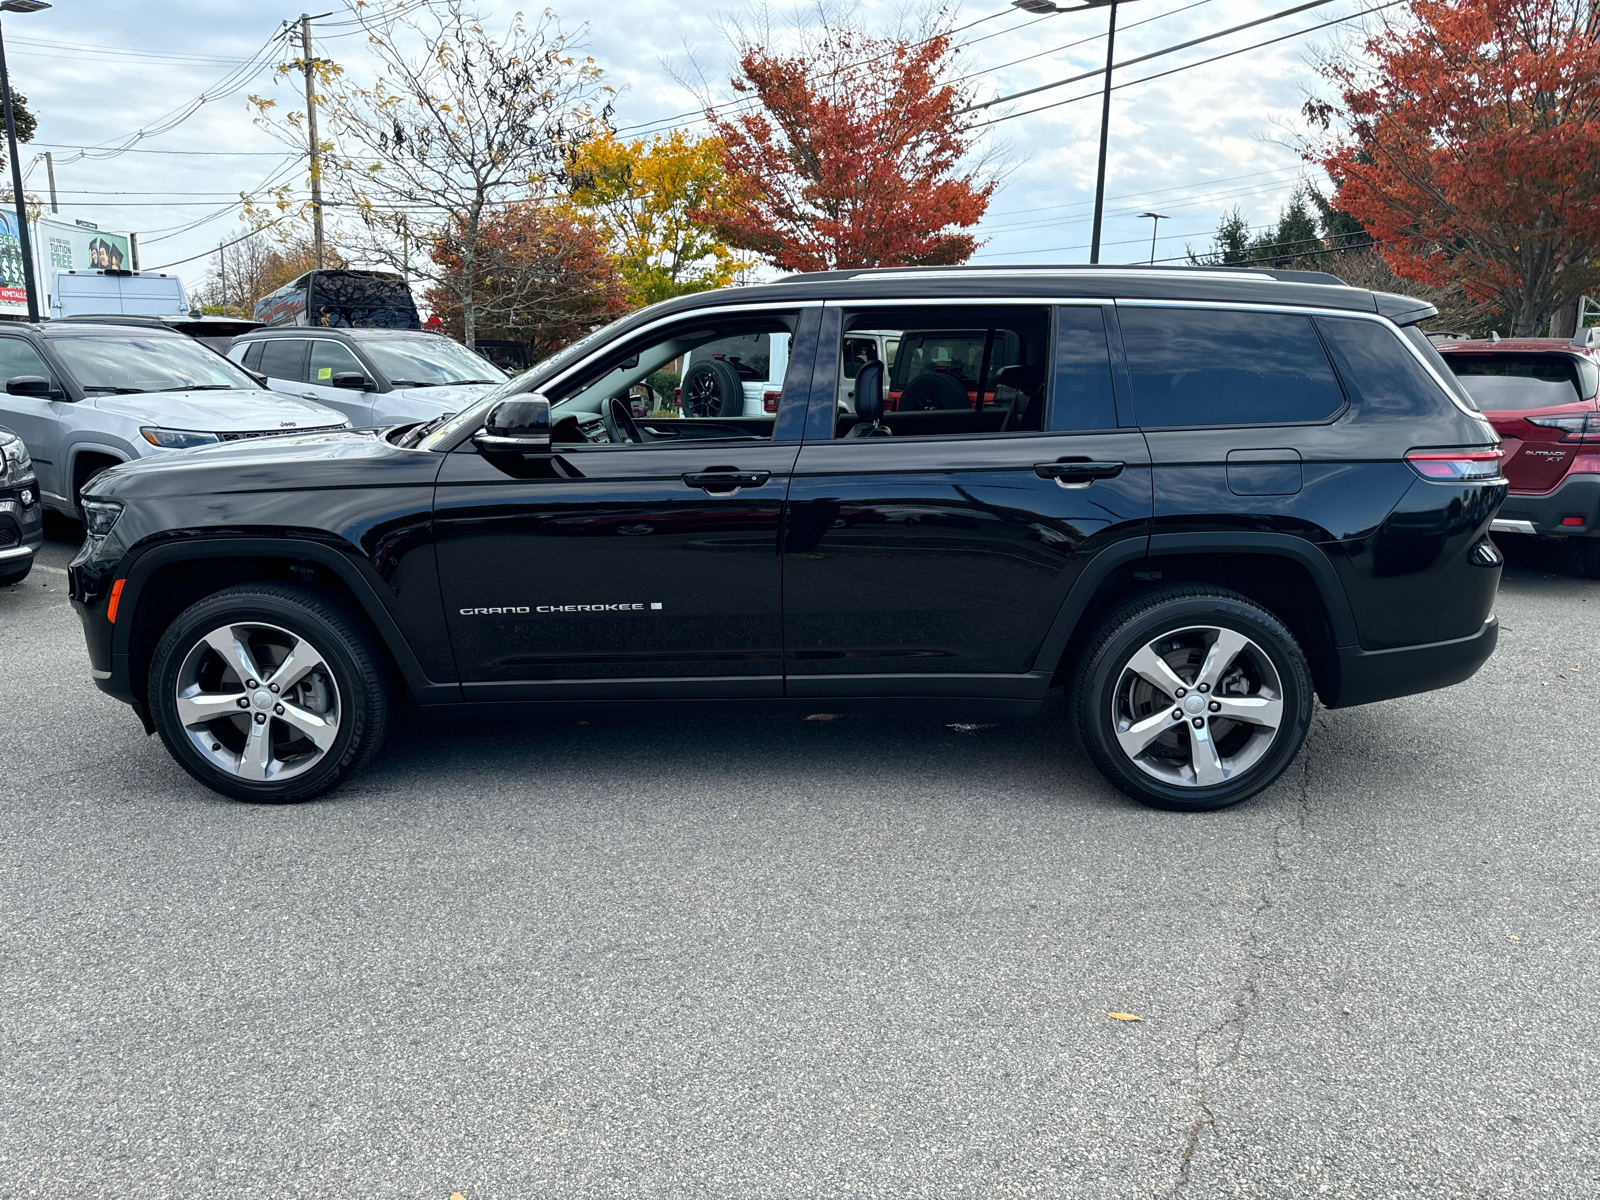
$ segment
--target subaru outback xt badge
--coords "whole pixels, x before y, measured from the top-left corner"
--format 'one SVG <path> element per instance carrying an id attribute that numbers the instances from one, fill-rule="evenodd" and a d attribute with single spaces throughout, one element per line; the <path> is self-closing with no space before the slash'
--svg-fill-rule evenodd
<path id="1" fill-rule="evenodd" d="M 402 697 L 431 711 L 490 702 L 553 706 L 642 700 L 789 711 L 936 711 L 1030 717 L 1062 686 L 1087 751 L 1111 783 L 1147 804 L 1186 810 L 1218 809 L 1262 790 L 1296 757 L 1312 713 L 1434 689 L 1468 679 L 1494 650 L 1500 557 L 1487 532 L 1506 491 L 1497 437 L 1415 324 L 1435 311 L 1418 300 L 1349 288 L 1328 274 L 1226 269 L 1010 268 L 837 271 L 675 299 L 632 314 L 570 346 L 456 415 L 374 433 L 333 433 L 237 443 L 107 471 L 85 489 L 93 521 L 70 575 L 98 686 L 127 703 L 196 779 L 237 799 L 293 802 L 322 793 L 371 760 Z M 634 416 L 629 389 L 712 342 L 763 334 L 782 339 L 787 365 L 772 414 Z"/>

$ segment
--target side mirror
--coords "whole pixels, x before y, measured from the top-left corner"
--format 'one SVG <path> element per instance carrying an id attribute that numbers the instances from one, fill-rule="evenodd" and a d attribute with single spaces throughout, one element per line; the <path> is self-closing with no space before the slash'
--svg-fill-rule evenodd
<path id="1" fill-rule="evenodd" d="M 23 375 L 9 378 L 5 388 L 9 394 L 47 399 L 51 396 L 53 390 L 51 382 L 48 378 L 29 375 Z"/>
<path id="2" fill-rule="evenodd" d="M 551 446 L 551 427 L 550 404 L 547 398 L 537 395 L 508 399 L 497 404 L 489 413 L 484 432 L 474 439 L 474 444 L 487 453 L 549 453 Z"/>
<path id="3" fill-rule="evenodd" d="M 351 390 L 362 391 L 367 390 L 369 382 L 363 373 L 355 372 L 342 372 L 333 375 L 330 382 L 333 387 Z"/>

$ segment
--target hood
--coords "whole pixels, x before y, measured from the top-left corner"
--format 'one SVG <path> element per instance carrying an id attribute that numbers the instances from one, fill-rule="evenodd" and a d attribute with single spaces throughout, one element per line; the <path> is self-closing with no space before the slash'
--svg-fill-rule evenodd
<path id="1" fill-rule="evenodd" d="M 502 385 L 501 384 L 469 384 L 398 388 L 384 398 L 404 398 L 410 406 L 426 406 L 430 417 L 447 412 L 457 412 L 473 403 L 486 393 Z"/>
<path id="2" fill-rule="evenodd" d="M 277 392 L 260 389 L 236 389 L 225 391 L 160 392 L 122 395 L 93 395 L 88 402 L 100 410 L 121 415 L 162 428 L 217 433 L 340 426 L 346 424 L 345 416 L 327 407 Z"/>

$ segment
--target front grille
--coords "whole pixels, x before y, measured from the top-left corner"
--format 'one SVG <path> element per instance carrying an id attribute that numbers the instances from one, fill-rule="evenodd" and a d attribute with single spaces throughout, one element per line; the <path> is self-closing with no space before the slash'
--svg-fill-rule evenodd
<path id="1" fill-rule="evenodd" d="M 0 521 L 0 550 L 15 547 L 20 541 L 20 534 L 14 525 L 8 521 Z"/>
<path id="2" fill-rule="evenodd" d="M 349 427 L 342 425 L 287 429 L 251 431 L 218 432 L 216 436 L 223 442 L 238 440 L 278 436 L 287 436 L 314 433 L 342 431 Z"/>

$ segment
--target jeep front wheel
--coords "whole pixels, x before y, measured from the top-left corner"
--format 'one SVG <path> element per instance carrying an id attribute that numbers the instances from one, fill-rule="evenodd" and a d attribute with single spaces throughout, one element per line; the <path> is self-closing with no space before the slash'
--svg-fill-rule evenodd
<path id="1" fill-rule="evenodd" d="M 367 764 L 381 745 L 388 720 L 389 696 L 383 670 L 366 634 L 350 616 L 312 591 L 259 583 L 225 590 L 197 602 L 177 618 L 161 639 L 152 662 L 148 690 L 149 711 L 168 750 L 193 777 L 214 790 L 239 800 L 269 803 L 298 802 L 322 794 Z"/>
<path id="2" fill-rule="evenodd" d="M 1169 589 L 1135 598 L 1109 615 L 1094 634 L 1080 663 L 1073 698 L 1073 714 L 1083 741 L 1099 769 L 1118 788 L 1149 806 L 1183 811 L 1209 811 L 1240 802 L 1270 785 L 1293 760 L 1305 738 L 1312 712 L 1313 690 L 1305 655 L 1289 630 L 1270 612 L 1237 593 L 1198 587 Z"/>

